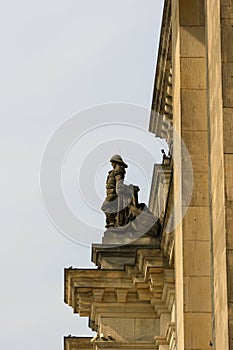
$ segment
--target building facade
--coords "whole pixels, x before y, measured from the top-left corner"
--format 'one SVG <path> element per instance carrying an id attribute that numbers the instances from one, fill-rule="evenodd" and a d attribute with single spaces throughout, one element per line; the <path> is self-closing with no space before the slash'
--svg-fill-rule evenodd
<path id="1" fill-rule="evenodd" d="M 169 155 L 164 157 L 162 165 L 155 164 L 149 204 L 149 208 L 160 220 L 160 226 L 155 235 L 126 240 L 106 231 L 103 243 L 92 247 L 92 260 L 98 269 L 65 269 L 65 301 L 76 313 L 89 318 L 89 325 L 98 335 L 94 338 L 65 337 L 65 350 L 99 349 L 146 350 L 153 349 L 166 350 L 170 349 L 187 350 L 213 349 L 222 350 L 233 349 L 233 0 L 165 0 L 149 129 L 157 137 L 166 139 L 169 147 Z"/>

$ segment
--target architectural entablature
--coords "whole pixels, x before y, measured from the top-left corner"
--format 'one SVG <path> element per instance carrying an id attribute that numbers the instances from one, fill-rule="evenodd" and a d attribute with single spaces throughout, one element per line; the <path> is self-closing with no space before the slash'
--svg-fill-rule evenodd
<path id="1" fill-rule="evenodd" d="M 93 269 L 65 269 L 65 287 L 66 291 L 65 298 L 65 302 L 72 307 L 75 313 L 79 313 L 82 316 L 90 317 L 95 319 L 93 312 L 99 304 L 103 304 L 105 310 L 110 307 L 109 311 L 113 313 L 114 305 L 118 305 L 118 308 L 122 304 L 126 307 L 132 308 L 132 303 L 145 306 L 145 303 L 150 304 L 155 300 L 161 300 L 167 308 L 170 303 L 166 300 L 166 288 L 174 289 L 174 271 L 169 265 L 167 260 L 159 249 L 139 249 L 137 252 L 135 265 L 126 267 L 125 271 Z"/>

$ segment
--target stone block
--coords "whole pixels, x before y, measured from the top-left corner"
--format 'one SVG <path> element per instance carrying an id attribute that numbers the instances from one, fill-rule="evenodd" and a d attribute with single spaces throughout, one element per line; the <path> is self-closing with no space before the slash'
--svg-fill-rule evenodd
<path id="1" fill-rule="evenodd" d="M 135 337 L 134 332 L 135 331 L 134 326 L 134 317 L 125 319 L 121 318 L 111 318 L 103 317 L 101 318 L 100 329 L 100 333 L 103 333 L 104 336 L 107 336 L 109 334 L 117 341 L 134 341 Z"/>
<path id="2" fill-rule="evenodd" d="M 184 207 L 187 206 L 191 206 L 195 207 L 199 206 L 203 207 L 204 206 L 208 206 L 208 174 L 207 172 L 203 172 L 187 173 L 186 172 L 182 174 L 182 202 Z M 192 186 L 193 184 L 193 188 L 192 190 Z"/>
<path id="3" fill-rule="evenodd" d="M 233 349 L 233 303 L 228 303 L 228 311 L 229 327 L 229 349 Z"/>
<path id="4" fill-rule="evenodd" d="M 200 172 L 207 171 L 208 169 L 208 158 L 207 156 L 208 152 L 207 137 L 208 139 L 207 131 L 183 131 L 182 134 L 182 139 L 188 151 L 189 155 L 191 159 L 193 170 L 195 172 Z M 182 158 L 182 162 L 183 168 L 187 162 L 187 156 L 186 155 Z"/>
<path id="5" fill-rule="evenodd" d="M 188 0 L 190 1 L 184 0 L 180 0 L 180 24 L 183 25 L 204 25 L 205 23 L 204 2 L 204 0 Z"/>
<path id="6" fill-rule="evenodd" d="M 190 312 L 211 312 L 211 292 L 210 277 L 185 277 L 184 280 L 184 310 Z"/>
<path id="7" fill-rule="evenodd" d="M 205 46 L 205 27 L 203 26 L 181 26 L 180 31 L 180 43 L 181 57 L 205 57 L 206 53 Z"/>
<path id="8" fill-rule="evenodd" d="M 209 208 L 207 207 L 189 207 L 187 210 L 186 214 L 183 219 L 183 236 L 184 240 L 203 241 L 209 241 L 210 239 L 210 227 Z"/>
<path id="9" fill-rule="evenodd" d="M 229 108 L 233 107 L 233 63 L 224 63 L 222 64 L 223 78 L 223 106 Z"/>
<path id="10" fill-rule="evenodd" d="M 205 58 L 181 58 L 181 88 L 194 89 L 206 89 L 206 81 L 207 80 L 206 73 L 206 63 Z"/>
<path id="11" fill-rule="evenodd" d="M 224 155 L 225 165 L 225 190 L 226 200 L 229 201 L 233 201 L 233 154 L 226 154 Z"/>
<path id="12" fill-rule="evenodd" d="M 181 110 L 182 130 L 207 130 L 207 123 L 206 92 L 203 90 L 197 90 L 181 89 Z"/>
<path id="13" fill-rule="evenodd" d="M 162 313 L 160 317 L 160 333 L 159 333 L 160 335 L 165 337 L 167 328 L 169 324 L 171 321 L 171 314 L 169 313 Z"/>
<path id="14" fill-rule="evenodd" d="M 205 349 L 209 349 L 209 342 L 212 338 L 211 329 L 211 313 L 187 313 L 187 311 L 184 315 L 184 340 L 185 344 L 184 348 L 187 349 L 194 349 L 198 350 Z"/>
<path id="15" fill-rule="evenodd" d="M 224 19 L 233 19 L 233 4 L 232 0 L 221 0 L 221 18 Z"/>
<path id="16" fill-rule="evenodd" d="M 223 62 L 233 62 L 233 47 L 232 40 L 230 40 L 228 39 L 233 37 L 233 19 L 225 19 L 221 21 L 222 28 L 222 32 L 221 30 L 222 36 L 222 58 Z"/>
<path id="17" fill-rule="evenodd" d="M 93 350 L 93 344 L 91 341 L 92 338 L 90 337 L 76 337 L 70 336 L 72 337 L 65 337 L 64 340 L 64 350 Z"/>
<path id="18" fill-rule="evenodd" d="M 159 324 L 158 319 L 134 318 L 135 317 L 125 319 L 123 318 L 117 318 L 101 317 L 100 333 L 104 334 L 105 337 L 110 333 L 112 337 L 118 341 L 149 341 L 152 343 L 156 335 L 159 334 Z"/>
<path id="19" fill-rule="evenodd" d="M 92 260 L 99 268 L 103 269 L 120 270 L 124 270 L 125 265 L 134 265 L 137 254 L 137 252 L 141 247 L 141 249 L 145 248 L 155 248 L 155 246 L 159 247 L 159 243 L 155 244 L 139 244 L 141 245 L 131 244 L 123 245 L 121 246 L 117 244 L 116 245 L 112 244 L 92 244 Z"/>
<path id="20" fill-rule="evenodd" d="M 213 248 L 214 264 L 219 267 L 218 265 L 222 260 L 224 264 L 224 258 L 226 250 L 226 246 L 225 225 L 225 209 L 219 206 L 219 210 L 217 206 L 213 209 L 212 216 L 212 230 Z"/>
<path id="21" fill-rule="evenodd" d="M 224 153 L 233 153 L 233 108 L 224 108 L 223 111 L 223 128 L 224 146 Z"/>
<path id="22" fill-rule="evenodd" d="M 233 249 L 233 202 L 226 202 L 226 232 L 227 248 L 229 249 Z"/>
<path id="23" fill-rule="evenodd" d="M 221 0 L 221 6 L 230 6 L 231 4 L 231 0 Z"/>
<path id="24" fill-rule="evenodd" d="M 227 277 L 228 301 L 229 302 L 233 303 L 233 287 L 232 289 L 233 283 L 233 250 L 227 250 Z"/>
<path id="25" fill-rule="evenodd" d="M 184 241 L 183 254 L 184 260 L 183 265 L 184 263 L 184 275 L 187 276 L 210 276 L 210 244 L 209 242 L 189 241 Z"/>
<path id="26" fill-rule="evenodd" d="M 134 337 L 135 341 L 153 341 L 154 337 L 158 334 L 158 324 L 156 327 L 156 319 L 135 319 L 134 322 L 134 329 L 135 335 Z"/>
<path id="27" fill-rule="evenodd" d="M 220 211 L 224 209 L 225 202 L 224 175 L 224 165 L 222 149 L 221 145 L 216 143 L 213 147 L 212 149 L 211 156 L 211 188 L 210 199 L 212 202 L 213 212 L 213 216 L 217 218 Z"/>

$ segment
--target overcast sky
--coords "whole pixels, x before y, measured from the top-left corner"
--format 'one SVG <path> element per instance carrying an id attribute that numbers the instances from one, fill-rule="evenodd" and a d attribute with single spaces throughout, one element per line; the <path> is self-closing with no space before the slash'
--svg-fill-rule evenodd
<path id="1" fill-rule="evenodd" d="M 147 131 L 155 70 L 163 0 L 98 0 L 59 0 L 22 1 L 11 0 L 1 3 L 0 23 L 1 51 L 0 80 L 1 98 L 1 231 L 2 239 L 0 247 L 1 260 L 0 337 L 0 349 L 13 350 L 54 350 L 63 349 L 63 335 L 90 335 L 86 320 L 72 314 L 72 309 L 63 303 L 63 268 L 71 265 L 78 267 L 95 267 L 90 261 L 90 245 L 92 241 L 100 241 L 104 230 L 104 215 L 98 210 L 104 195 L 104 185 L 110 155 L 120 152 L 129 164 L 126 180 L 141 186 L 141 201 L 148 201 L 149 188 L 153 162 L 160 161 L 159 154 L 161 147 Z M 70 138 L 70 148 L 62 169 L 62 188 L 70 209 L 77 217 L 77 226 L 68 227 L 67 221 L 58 222 L 41 198 L 39 177 L 41 164 L 48 154 L 49 140 L 55 140 L 55 145 L 60 142 L 55 131 L 65 128 L 69 136 L 75 131 L 77 126 L 77 139 L 81 129 L 84 136 L 74 143 Z M 106 125 L 107 115 L 110 122 Z M 69 124 L 71 119 L 76 124 Z"/>

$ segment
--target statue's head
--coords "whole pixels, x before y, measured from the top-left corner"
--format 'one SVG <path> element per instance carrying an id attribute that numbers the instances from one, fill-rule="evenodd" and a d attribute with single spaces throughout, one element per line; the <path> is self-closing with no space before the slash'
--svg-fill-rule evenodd
<path id="1" fill-rule="evenodd" d="M 120 155 L 116 154 L 112 156 L 110 160 L 111 163 L 116 163 L 121 165 L 125 168 L 129 167 L 128 166 L 123 160 Z"/>

